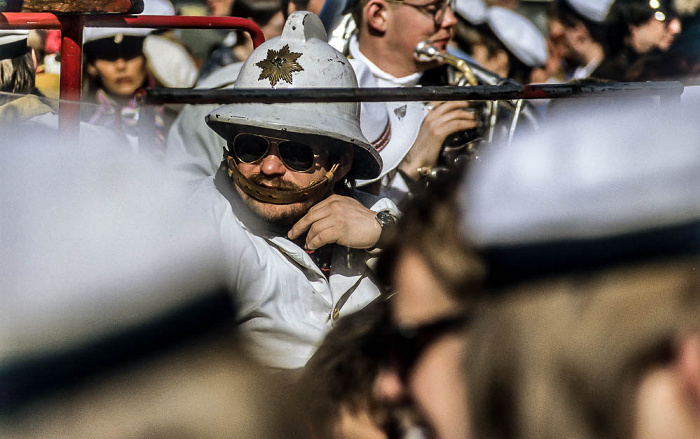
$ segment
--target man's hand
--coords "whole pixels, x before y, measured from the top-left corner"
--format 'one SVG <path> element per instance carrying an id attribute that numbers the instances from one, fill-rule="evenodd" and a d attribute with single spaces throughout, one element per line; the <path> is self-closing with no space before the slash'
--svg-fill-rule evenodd
<path id="1" fill-rule="evenodd" d="M 328 244 L 336 243 L 350 248 L 365 249 L 372 248 L 378 241 L 381 235 L 382 227 L 376 219 L 376 212 L 365 207 L 358 201 L 350 197 L 337 195 L 333 195 L 313 206 L 292 228 L 288 234 L 288 238 L 292 240 L 299 238 L 307 231 L 305 245 L 307 249 L 314 250 Z"/>
<path id="2" fill-rule="evenodd" d="M 421 167 L 432 167 L 436 165 L 441 151 L 441 147 L 448 135 L 457 132 L 477 127 L 478 123 L 475 112 L 469 111 L 469 103 L 465 101 L 432 102 L 433 109 L 428 113 L 423 121 L 415 141 L 411 148 L 399 166 L 406 175 L 413 179 L 417 179 L 419 175 L 417 170 Z"/>

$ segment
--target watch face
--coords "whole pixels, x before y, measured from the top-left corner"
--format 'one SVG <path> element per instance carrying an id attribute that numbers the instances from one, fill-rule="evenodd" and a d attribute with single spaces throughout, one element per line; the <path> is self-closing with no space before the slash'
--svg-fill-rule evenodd
<path id="1" fill-rule="evenodd" d="M 391 225 L 396 223 L 396 219 L 390 212 L 386 211 L 381 211 L 377 213 L 376 217 L 378 221 L 382 226 Z"/>

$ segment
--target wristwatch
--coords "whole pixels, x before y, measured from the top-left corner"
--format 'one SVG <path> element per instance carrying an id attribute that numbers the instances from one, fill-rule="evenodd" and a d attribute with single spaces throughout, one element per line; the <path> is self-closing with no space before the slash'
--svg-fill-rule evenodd
<path id="1" fill-rule="evenodd" d="M 394 227 L 393 227 L 397 222 L 397 217 L 388 210 L 382 210 L 377 213 L 375 217 L 377 221 L 381 227 L 381 233 L 379 238 L 376 244 L 369 250 L 379 249 L 384 248 L 387 243 L 391 238 Z"/>
<path id="2" fill-rule="evenodd" d="M 383 229 L 386 226 L 392 226 L 396 224 L 397 220 L 396 216 L 392 214 L 389 210 L 382 210 L 377 213 L 375 218 Z"/>

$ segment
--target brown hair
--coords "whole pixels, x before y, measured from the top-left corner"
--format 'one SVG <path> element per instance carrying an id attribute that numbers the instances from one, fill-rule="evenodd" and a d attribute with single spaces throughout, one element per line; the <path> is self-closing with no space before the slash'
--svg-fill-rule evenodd
<path id="1" fill-rule="evenodd" d="M 388 316 L 388 306 L 385 299 L 380 298 L 363 309 L 339 319 L 305 367 L 300 384 L 307 412 L 316 438 L 324 439 L 333 437 L 333 427 L 340 417 L 342 409 L 346 409 L 353 415 L 366 409 L 379 425 L 381 415 L 379 406 L 372 393 L 375 379 L 379 371 L 386 346 L 383 346 L 380 336 Z"/>
<path id="2" fill-rule="evenodd" d="M 13 58 L 0 60 L 0 91 L 5 92 L 26 94 L 31 92 L 34 88 L 35 84 L 35 69 L 31 51 L 28 50 L 25 54 Z"/>
<path id="3" fill-rule="evenodd" d="M 381 254 L 377 267 L 380 280 L 387 286 L 391 286 L 391 279 L 397 262 L 406 249 L 414 250 L 424 257 L 426 262 L 435 276 L 441 283 L 447 293 L 461 302 L 474 302 L 480 293 L 485 271 L 483 264 L 473 249 L 463 240 L 459 229 L 461 218 L 454 189 L 460 177 L 460 171 L 442 180 L 437 180 L 424 189 L 420 189 L 401 208 L 403 215 L 394 231 L 395 235 L 388 240 L 389 243 Z"/>
<path id="4" fill-rule="evenodd" d="M 484 439 L 528 438 L 578 438 L 582 439 L 631 437 L 636 391 L 641 375 L 652 366 L 670 361 L 674 354 L 674 344 L 679 334 L 695 325 L 700 308 L 700 284 L 697 271 L 697 258 L 650 263 L 634 267 L 618 268 L 592 275 L 571 276 L 516 288 L 502 302 L 493 304 L 478 317 L 473 327 L 467 366 L 470 385 L 469 403 L 475 434 Z"/>

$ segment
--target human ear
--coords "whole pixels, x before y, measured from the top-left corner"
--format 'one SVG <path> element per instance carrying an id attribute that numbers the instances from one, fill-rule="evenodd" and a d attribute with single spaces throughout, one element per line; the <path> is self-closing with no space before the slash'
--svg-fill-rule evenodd
<path id="1" fill-rule="evenodd" d="M 499 49 L 494 57 L 492 58 L 494 63 L 495 68 L 494 69 L 497 73 L 501 73 L 503 76 L 507 76 L 510 69 L 510 61 L 507 53 L 503 50 Z"/>
<path id="2" fill-rule="evenodd" d="M 382 0 L 370 0 L 364 8 L 364 12 L 368 27 L 372 30 L 384 33 L 387 29 L 387 25 L 388 19 L 387 20 L 388 9 L 386 3 Z"/>
<path id="3" fill-rule="evenodd" d="M 87 66 L 86 71 L 88 75 L 94 78 L 98 76 L 98 72 L 96 68 L 93 63 L 89 62 Z"/>
<path id="4" fill-rule="evenodd" d="M 340 161 L 338 169 L 334 176 L 334 184 L 342 179 L 350 170 L 352 166 L 353 160 L 353 150 L 349 150 L 340 157 Z"/>

